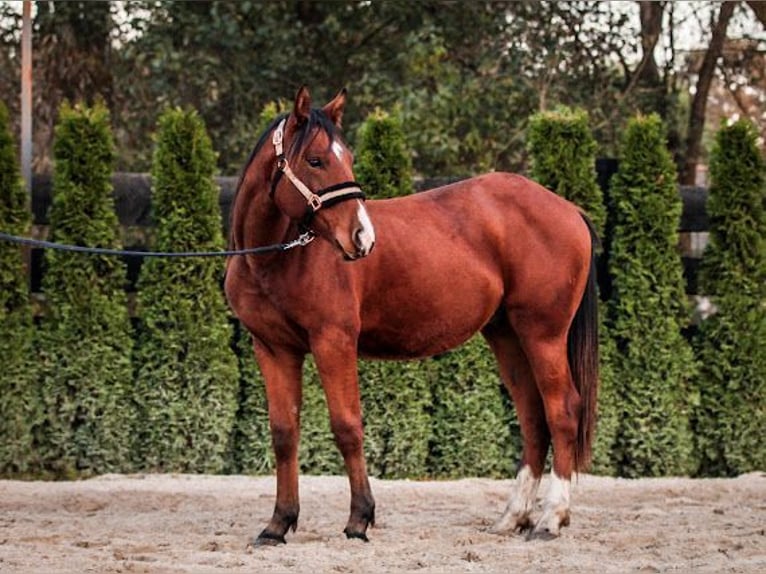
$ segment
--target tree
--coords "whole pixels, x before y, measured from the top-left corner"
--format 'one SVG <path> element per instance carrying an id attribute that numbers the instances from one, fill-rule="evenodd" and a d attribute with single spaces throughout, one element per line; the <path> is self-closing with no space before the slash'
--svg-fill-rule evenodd
<path id="1" fill-rule="evenodd" d="M 729 1 L 721 3 L 718 17 L 713 29 L 710 43 L 706 51 L 698 76 L 690 113 L 686 140 L 685 161 L 682 177 L 682 182 L 689 185 L 694 185 L 696 178 L 696 169 L 701 153 L 701 144 L 705 123 L 705 113 L 709 91 L 714 75 L 718 59 L 721 54 L 726 35 L 727 28 L 737 2 Z"/>
<path id="2" fill-rule="evenodd" d="M 51 146 L 59 108 L 63 101 L 80 101 L 91 104 L 99 97 L 110 109 L 112 105 L 113 83 L 111 60 L 111 33 L 114 26 L 111 3 L 95 3 L 80 1 L 58 2 L 47 0 L 35 3 L 37 9 L 34 24 L 34 117 L 35 130 L 34 143 L 36 172 L 49 171 Z"/>
<path id="3" fill-rule="evenodd" d="M 0 371 L 0 476 L 5 475 L 23 474 L 29 470 L 34 461 L 32 438 L 32 427 L 40 422 L 40 399 L 35 377 L 34 338 L 31 307 L 29 301 L 27 273 L 22 250 L 17 246 L 0 241 L 0 364 L 4 365 Z M 10 131 L 8 111 L 0 101 L 0 229 L 7 233 L 23 236 L 27 235 L 31 226 L 31 220 L 26 192 L 23 186 L 16 156 L 16 150 Z"/>
<path id="4" fill-rule="evenodd" d="M 595 164 L 597 145 L 590 131 L 588 114 L 583 110 L 574 110 L 563 106 L 553 111 L 541 112 L 531 117 L 529 124 L 528 137 L 528 149 L 530 153 L 530 176 L 537 182 L 576 204 L 587 214 L 599 232 L 603 233 L 606 221 L 606 214 L 602 192 L 596 180 Z"/>
<path id="5" fill-rule="evenodd" d="M 124 289 L 125 265 L 114 257 L 53 251 L 46 251 L 47 270 L 42 284 L 48 306 L 39 333 L 39 363 L 45 418 L 40 433 L 40 455 L 46 470 L 65 476 L 124 470 L 128 468 L 130 429 L 133 417 L 129 394 L 132 390 L 131 333 Z M 55 170 L 53 184 L 53 201 L 49 214 L 51 240 L 67 244 L 113 248 L 119 247 L 117 216 L 114 210 L 111 181 L 114 150 L 108 112 L 102 102 L 90 107 L 65 104 L 60 109 L 54 148 Z"/>
<path id="6" fill-rule="evenodd" d="M 428 475 L 427 460 L 431 426 L 430 407 L 429 367 L 426 361 L 361 361 L 359 375 L 364 422 L 366 459 L 369 473 L 379 478 L 418 478 Z"/>
<path id="7" fill-rule="evenodd" d="M 274 467 L 274 459 L 269 426 L 268 409 L 264 381 L 254 357 L 251 337 L 243 325 L 239 324 L 237 331 L 236 349 L 239 366 L 239 387 L 237 409 L 230 439 L 230 450 L 228 455 L 227 472 L 259 475 L 271 473 Z"/>
<path id="8" fill-rule="evenodd" d="M 188 259 L 151 259 L 143 264 L 139 281 L 138 309 L 140 324 L 135 360 L 137 368 L 136 394 L 141 416 L 137 434 L 137 457 L 143 467 L 153 470 L 196 472 L 218 472 L 222 470 L 236 411 L 238 376 L 236 358 L 230 346 L 232 336 L 221 286 L 223 263 L 218 258 Z M 215 251 L 223 248 L 218 191 L 212 178 L 215 167 L 215 155 L 201 119 L 193 110 L 168 109 L 160 117 L 152 171 L 153 189 L 153 215 L 156 222 L 155 249 L 162 251 Z"/>
<path id="9" fill-rule="evenodd" d="M 355 174 L 357 180 L 363 189 L 376 198 L 386 198 L 407 195 L 413 192 L 411 152 L 407 146 L 401 119 L 396 112 L 391 115 L 377 108 L 362 124 L 357 132 L 355 154 Z"/>
<path id="10" fill-rule="evenodd" d="M 614 236 L 608 267 L 613 278 L 613 289 L 608 311 L 608 326 L 615 340 L 617 349 L 614 365 L 614 375 L 619 387 L 618 403 L 622 408 L 615 446 L 617 470 L 623 476 L 686 474 L 693 470 L 692 439 L 689 429 L 689 404 L 694 398 L 689 385 L 695 373 L 695 363 L 690 347 L 681 334 L 686 317 L 684 286 L 681 261 L 677 249 L 681 201 L 678 193 L 674 166 L 665 144 L 664 125 L 655 114 L 632 119 L 627 126 L 622 143 L 619 170 L 612 180 L 611 197 L 614 220 Z"/>
<path id="11" fill-rule="evenodd" d="M 480 337 L 475 337 L 461 348 L 434 359 L 432 379 L 432 428 L 428 464 L 430 475 L 440 477 L 488 476 L 507 477 L 512 473 L 521 450 L 519 425 L 509 409 L 510 404 L 503 391 L 493 356 Z"/>
<path id="12" fill-rule="evenodd" d="M 761 439 L 762 430 L 766 424 L 766 352 L 763 347 L 766 330 L 766 165 L 756 143 L 758 135 L 754 125 L 742 120 L 729 126 L 722 126 L 718 132 L 710 163 L 711 186 L 707 207 L 711 221 L 710 242 L 704 254 L 700 283 L 702 292 L 712 299 L 717 313 L 702 322 L 695 346 L 700 364 L 699 388 L 701 399 L 694 413 L 694 428 L 701 475 L 734 475 L 766 467 L 766 446 Z"/>

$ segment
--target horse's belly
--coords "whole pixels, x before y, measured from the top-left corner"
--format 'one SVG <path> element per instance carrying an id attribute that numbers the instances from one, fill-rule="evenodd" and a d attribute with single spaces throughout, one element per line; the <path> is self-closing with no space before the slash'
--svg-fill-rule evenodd
<path id="1" fill-rule="evenodd" d="M 501 303 L 502 287 L 499 279 L 475 278 L 469 282 L 451 280 L 448 275 L 437 288 L 424 288 L 407 292 L 395 289 L 382 293 L 370 303 L 363 306 L 362 325 L 359 341 L 359 354 L 366 357 L 388 359 L 408 359 L 432 356 L 456 347 L 465 342 L 489 321 Z"/>

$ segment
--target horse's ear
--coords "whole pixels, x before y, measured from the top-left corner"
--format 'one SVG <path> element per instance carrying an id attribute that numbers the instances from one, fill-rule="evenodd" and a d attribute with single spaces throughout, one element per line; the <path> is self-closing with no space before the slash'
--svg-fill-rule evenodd
<path id="1" fill-rule="evenodd" d="M 341 127 L 343 113 L 344 111 L 347 95 L 347 91 L 345 87 L 338 92 L 334 99 L 324 106 L 323 111 L 337 127 Z"/>
<path id="2" fill-rule="evenodd" d="M 293 113 L 299 124 L 301 124 L 308 120 L 311 108 L 311 97 L 308 89 L 304 84 L 296 94 Z"/>

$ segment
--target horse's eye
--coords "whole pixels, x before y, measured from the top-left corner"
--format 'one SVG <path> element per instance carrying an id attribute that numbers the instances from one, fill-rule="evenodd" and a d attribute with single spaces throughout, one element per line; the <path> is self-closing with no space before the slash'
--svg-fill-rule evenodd
<path id="1" fill-rule="evenodd" d="M 307 161 L 311 167 L 315 168 L 319 168 L 323 165 L 320 159 L 316 157 L 311 157 L 307 158 Z"/>

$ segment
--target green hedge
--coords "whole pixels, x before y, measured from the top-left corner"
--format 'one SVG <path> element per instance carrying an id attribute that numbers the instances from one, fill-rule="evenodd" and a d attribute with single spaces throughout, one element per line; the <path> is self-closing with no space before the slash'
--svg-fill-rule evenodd
<path id="1" fill-rule="evenodd" d="M 33 349 L 34 334 L 23 252 L 19 246 L 0 241 L 0 363 L 2 367 L 0 371 L 0 476 L 22 474 L 33 470 L 35 456 L 32 443 L 32 430 L 40 416 L 40 400 L 37 392 L 35 374 L 37 362 Z M 16 149 L 10 132 L 9 117 L 6 107 L 0 101 L 0 230 L 14 235 L 27 236 L 31 226 L 31 215 L 29 210 L 27 194 L 23 186 L 16 157 Z"/>
<path id="2" fill-rule="evenodd" d="M 0 373 L 0 473 L 14 476 L 47 473 L 70 476 L 136 468 L 164 471 L 268 473 L 274 469 L 265 395 L 246 332 L 239 333 L 234 344 L 221 289 L 222 260 L 145 260 L 139 283 L 137 344 L 133 347 L 123 291 L 125 270 L 119 259 L 47 252 L 44 286 L 47 304 L 39 329 L 33 329 L 20 248 L 0 244 L 0 350 L 3 369 Z M 764 168 L 752 128 L 740 123 L 720 131 L 711 163 L 711 245 L 705 255 L 701 283 L 719 311 L 702 324 L 694 344 L 701 362 L 698 379 L 695 360 L 681 333 L 687 317 L 676 234 L 681 205 L 659 118 L 651 116 L 632 120 L 625 133 L 619 174 L 614 177 L 610 210 L 615 231 L 609 268 L 615 287 L 602 336 L 602 385 L 594 470 L 632 476 L 683 474 L 729 475 L 763 467 L 764 361 L 766 274 L 764 267 Z M 521 446 L 514 412 L 496 374 L 495 360 L 478 336 L 461 348 L 434 359 L 412 362 L 359 362 L 369 474 L 385 478 L 407 477 L 510 476 Z M 214 153 L 197 114 L 172 109 L 161 117 L 153 170 L 154 249 L 163 250 L 222 249 L 217 190 L 212 182 Z M 56 131 L 54 201 L 50 214 L 52 239 L 62 242 L 111 247 L 119 246 L 110 182 L 114 152 L 104 106 L 64 108 Z M 581 112 L 536 116 L 529 142 L 536 178 L 555 189 L 593 190 L 592 161 Z M 311 359 L 305 367 L 301 469 L 308 473 L 343 473 L 343 464 L 331 435 L 324 395 Z M 0 109 L 0 222 L 4 229 L 22 235 L 30 233 L 27 198 L 21 187 L 4 110 Z M 691 409 L 697 458 L 688 423 Z M 567 132 L 548 125 L 571 122 Z M 276 108 L 263 111 L 266 122 Z"/>
<path id="3" fill-rule="evenodd" d="M 687 313 L 681 262 L 678 250 L 678 229 L 682 206 L 676 182 L 676 170 L 666 146 L 664 127 L 658 115 L 631 119 L 622 138 L 619 169 L 613 178 L 611 191 L 614 234 L 608 267 L 613 278 L 613 291 L 609 306 L 609 327 L 617 347 L 615 359 L 615 379 L 618 383 L 619 424 L 615 446 L 615 462 L 619 475 L 631 477 L 691 473 L 694 468 L 689 420 L 690 402 L 695 399 L 688 386 L 695 374 L 695 364 L 691 349 L 681 332 Z"/>
<path id="4" fill-rule="evenodd" d="M 381 478 L 420 478 L 428 474 L 427 463 L 429 440 L 431 432 L 431 419 L 428 411 L 431 400 L 428 373 L 428 361 L 361 361 L 359 374 L 362 404 L 365 426 L 365 449 L 369 474 Z"/>
<path id="5" fill-rule="evenodd" d="M 371 198 L 388 198 L 411 194 L 414 190 L 413 183 L 411 152 L 407 146 L 401 119 L 397 112 L 392 114 L 376 108 L 360 126 L 356 134 L 355 163 L 354 168 L 356 179 Z"/>
<path id="6" fill-rule="evenodd" d="M 65 476 L 123 470 L 129 467 L 130 425 L 134 417 L 129 397 L 132 390 L 132 370 L 130 360 L 132 341 L 124 288 L 125 266 L 115 257 L 76 254 L 58 251 L 45 251 L 46 270 L 43 286 L 48 307 L 39 332 L 39 356 L 42 396 L 45 409 L 45 422 L 39 429 L 39 454 L 47 471 Z M 113 204 L 111 178 L 115 154 L 106 106 L 99 103 L 92 107 L 63 105 L 55 132 L 54 155 L 53 201 L 49 213 L 51 240 L 63 243 L 118 249 L 118 223 Z"/>
<path id="7" fill-rule="evenodd" d="M 241 323 L 237 327 L 236 348 L 239 370 L 239 388 L 236 415 L 230 438 L 230 447 L 226 471 L 230 473 L 240 473 L 256 475 L 271 473 L 274 468 L 274 458 L 269 427 L 268 410 L 264 381 L 254 356 L 251 335 Z"/>
<path id="8" fill-rule="evenodd" d="M 541 112 L 531 117 L 527 137 L 527 145 L 530 156 L 530 177 L 542 185 L 574 203 L 586 212 L 600 234 L 605 230 L 606 212 L 602 192 L 597 182 L 595 167 L 597 144 L 590 131 L 588 115 L 584 110 L 572 109 L 562 106 L 553 111 Z"/>
<path id="9" fill-rule="evenodd" d="M 477 335 L 462 347 L 433 359 L 431 379 L 432 399 L 431 413 L 432 429 L 429 447 L 428 471 L 431 476 L 449 478 L 473 476 L 510 477 L 515 469 L 521 453 L 520 430 L 500 380 L 494 357 L 483 339 Z"/>
<path id="10" fill-rule="evenodd" d="M 141 419 L 137 431 L 136 458 L 148 470 L 192 472 L 219 472 L 224 468 L 237 406 L 238 376 L 236 357 L 230 345 L 232 336 L 221 286 L 224 264 L 222 258 L 193 258 L 189 259 L 150 259 L 144 262 L 139 279 L 138 311 L 140 318 L 139 336 L 134 360 L 137 370 L 136 396 L 139 403 Z M 215 163 L 215 155 L 201 119 L 196 112 L 169 109 L 160 116 L 152 169 L 153 193 L 152 211 L 156 223 L 154 249 L 161 251 L 213 251 L 223 249 L 218 191 L 212 179 Z"/>
<path id="11" fill-rule="evenodd" d="M 710 163 L 711 184 L 707 208 L 710 219 L 710 242 L 704 254 L 700 283 L 702 293 L 710 297 L 717 310 L 713 316 L 702 322 L 695 344 L 701 367 L 699 386 L 701 400 L 694 417 L 696 445 L 700 462 L 699 472 L 704 475 L 732 475 L 766 468 L 766 442 L 763 438 L 766 425 L 766 265 L 766 167 L 757 145 L 758 132 L 749 122 L 741 120 L 728 127 L 722 126 L 717 135 Z"/>

